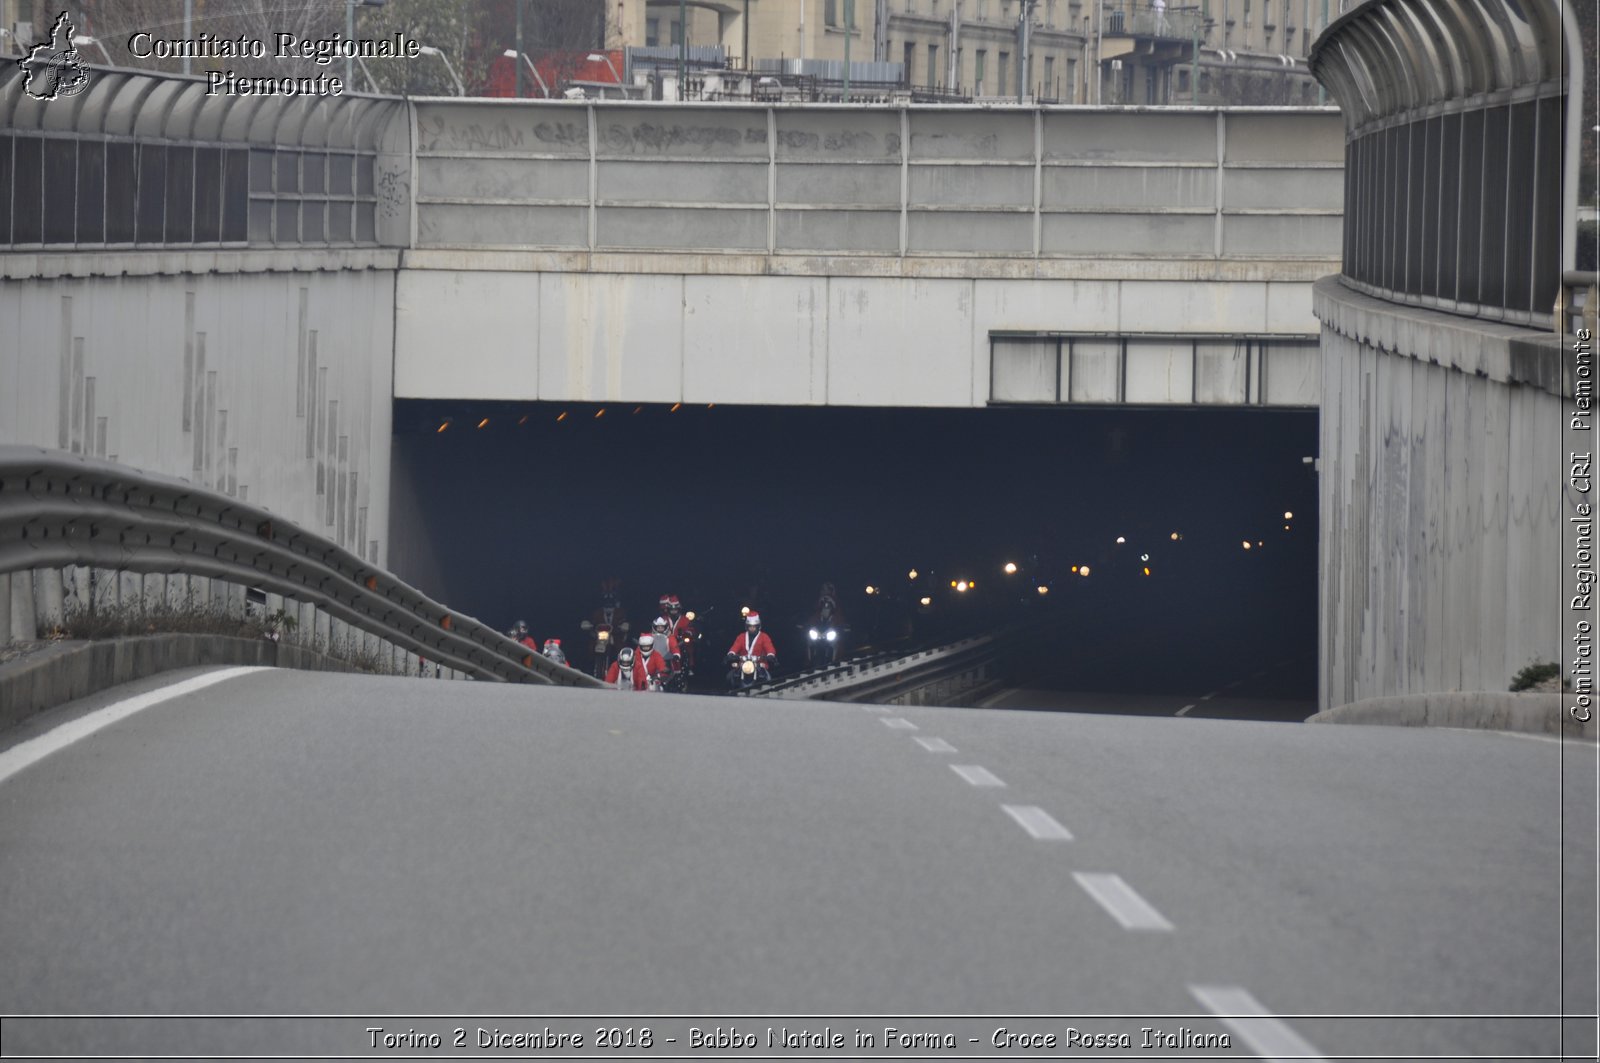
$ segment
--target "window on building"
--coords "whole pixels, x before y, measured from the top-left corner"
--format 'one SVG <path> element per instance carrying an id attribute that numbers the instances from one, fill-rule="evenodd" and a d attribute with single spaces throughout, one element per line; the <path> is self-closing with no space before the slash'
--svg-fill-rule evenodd
<path id="1" fill-rule="evenodd" d="M 683 44 L 683 24 L 675 20 L 670 23 L 671 29 L 671 45 L 676 46 Z"/>
<path id="2" fill-rule="evenodd" d="M 1061 94 L 1059 88 L 1055 82 L 1055 73 L 1054 66 L 1055 60 L 1053 56 L 1046 56 L 1044 60 L 1043 81 L 1043 95 L 1053 99 L 1061 99 Z"/>
<path id="3" fill-rule="evenodd" d="M 955 66 L 956 84 L 951 88 L 959 88 L 963 83 L 965 77 L 964 58 L 964 47 L 957 47 L 955 55 L 956 62 Z"/>
<path id="4" fill-rule="evenodd" d="M 927 82 L 930 86 L 940 84 L 943 79 L 943 74 L 938 65 L 939 46 L 931 43 L 927 48 Z"/>
<path id="5" fill-rule="evenodd" d="M 976 16 L 979 21 L 986 19 L 987 15 L 987 0 L 976 0 Z"/>
<path id="6" fill-rule="evenodd" d="M 1046 0 L 1044 11 L 1044 20 L 1043 25 L 1047 28 L 1055 26 L 1055 0 Z"/>
<path id="7" fill-rule="evenodd" d="M 997 74 L 997 92 L 1004 94 L 1010 93 L 1013 87 L 1008 77 L 1010 56 L 1008 52 L 1000 51 L 998 55 Z"/>
<path id="8" fill-rule="evenodd" d="M 903 74 L 906 84 L 915 84 L 913 59 L 915 46 L 910 40 L 903 43 Z"/>
<path id="9" fill-rule="evenodd" d="M 646 29 L 646 47 L 654 47 L 659 45 L 659 19 L 652 18 L 647 20 Z"/>
<path id="10" fill-rule="evenodd" d="M 983 95 L 987 50 L 981 49 L 976 51 L 974 74 L 974 92 L 978 95 Z"/>
<path id="11" fill-rule="evenodd" d="M 839 25 L 838 16 L 838 0 L 825 0 L 824 9 L 824 22 L 826 26 L 834 27 Z"/>
<path id="12" fill-rule="evenodd" d="M 1065 91 L 1069 100 L 1077 103 L 1077 74 L 1076 70 L 1077 60 L 1070 57 L 1067 61 L 1067 74 L 1065 84 Z"/>

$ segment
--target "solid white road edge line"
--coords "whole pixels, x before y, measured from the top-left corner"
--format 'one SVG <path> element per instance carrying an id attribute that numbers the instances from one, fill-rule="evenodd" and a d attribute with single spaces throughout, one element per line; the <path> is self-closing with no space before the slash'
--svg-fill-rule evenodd
<path id="1" fill-rule="evenodd" d="M 1001 805 L 1002 809 L 1036 840 L 1048 840 L 1071 841 L 1073 837 L 1069 831 L 1042 809 L 1036 806 Z"/>
<path id="2" fill-rule="evenodd" d="M 257 666 L 227 668 L 186 679 L 162 688 L 119 701 L 61 725 L 39 736 L 19 744 L 0 754 L 0 783 L 42 759 L 100 730 L 147 708 L 168 700 L 186 695 L 240 676 L 269 669 Z"/>
<path id="3" fill-rule="evenodd" d="M 1004 788 L 1006 784 L 986 768 L 975 765 L 957 765 L 951 764 L 950 768 L 964 780 L 974 787 L 995 787 Z"/>
<path id="4" fill-rule="evenodd" d="M 1247 991 L 1239 987 L 1189 985 L 1190 992 L 1201 1004 L 1218 1016 L 1218 1021 L 1234 1033 L 1248 1046 L 1264 1058 L 1275 1061 L 1294 1060 L 1298 1063 L 1327 1063 L 1318 1051 L 1293 1031 L 1287 1024 L 1275 1017 Z"/>
<path id="5" fill-rule="evenodd" d="M 956 748 L 942 738 L 932 737 L 915 737 L 914 741 L 929 753 L 953 753 L 957 752 Z"/>
<path id="6" fill-rule="evenodd" d="M 1073 877 L 1082 888 L 1126 929 L 1135 930 L 1172 931 L 1174 926 L 1117 875 L 1105 873 L 1084 873 L 1074 872 Z"/>

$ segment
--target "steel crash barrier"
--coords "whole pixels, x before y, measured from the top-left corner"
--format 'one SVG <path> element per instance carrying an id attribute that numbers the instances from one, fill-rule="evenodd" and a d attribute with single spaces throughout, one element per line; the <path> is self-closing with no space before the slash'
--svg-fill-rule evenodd
<path id="1" fill-rule="evenodd" d="M 1002 633 L 964 640 L 907 655 L 885 654 L 842 662 L 832 667 L 802 674 L 754 692 L 754 696 L 888 704 L 957 706 L 972 703 L 1000 689 L 1003 684 L 991 675 L 992 666 L 1006 638 Z"/>
<path id="2" fill-rule="evenodd" d="M 596 680 L 550 661 L 475 619 L 459 614 L 360 557 L 261 508 L 187 482 L 64 451 L 0 445 L 0 577 L 31 573 L 35 623 L 41 627 L 61 619 L 63 578 L 82 570 L 107 574 L 120 585 L 125 576 L 170 574 L 221 581 L 242 611 L 250 596 L 276 595 L 303 608 L 307 606 L 393 648 L 469 679 L 598 687 Z"/>

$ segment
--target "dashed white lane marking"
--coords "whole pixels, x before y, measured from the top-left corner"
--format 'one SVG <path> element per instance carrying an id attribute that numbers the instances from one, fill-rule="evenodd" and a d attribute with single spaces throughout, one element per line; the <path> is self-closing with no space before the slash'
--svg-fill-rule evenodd
<path id="1" fill-rule="evenodd" d="M 952 764 L 951 769 L 969 784 L 976 787 L 991 787 L 1004 788 L 1006 784 L 986 768 L 975 765 L 956 765 Z"/>
<path id="2" fill-rule="evenodd" d="M 1183 716 L 1196 707 L 1196 704 L 1192 703 L 1183 707 L 1174 714 L 1178 716 Z"/>
<path id="3" fill-rule="evenodd" d="M 1141 897 L 1117 875 L 1104 873 L 1073 873 L 1073 877 L 1084 890 L 1116 919 L 1127 930 L 1171 931 L 1175 927 L 1152 906 Z"/>
<path id="4" fill-rule="evenodd" d="M 1201 697 L 1200 700 L 1203 701 L 1209 700 L 1215 697 L 1217 692 L 1211 692 Z"/>
<path id="5" fill-rule="evenodd" d="M 1242 685 L 1242 680 L 1236 681 L 1226 685 L 1223 689 L 1233 689 L 1238 687 Z"/>
<path id="6" fill-rule="evenodd" d="M 1239 1039 L 1264 1058 L 1275 1061 L 1294 1060 L 1298 1063 L 1327 1063 L 1316 1049 L 1298 1035 L 1286 1024 L 1275 1017 L 1247 991 L 1239 987 L 1190 985 L 1189 991 L 1201 1004 L 1218 1016 L 1218 1021 L 1237 1035 Z"/>
<path id="7" fill-rule="evenodd" d="M 917 730 L 918 726 L 906 719 L 897 717 L 883 720 L 884 725 L 892 729 L 903 730 Z"/>
<path id="8" fill-rule="evenodd" d="M 249 673 L 267 670 L 261 667 L 233 667 L 203 674 L 139 695 L 119 701 L 71 721 L 0 753 L 0 783 L 42 759 L 100 730 L 149 707 Z"/>
<path id="9" fill-rule="evenodd" d="M 930 753 L 953 753 L 957 752 L 956 748 L 942 738 L 915 737 L 914 741 L 923 748 Z"/>
<path id="10" fill-rule="evenodd" d="M 1002 809 L 1036 840 L 1049 840 L 1070 841 L 1073 837 L 1069 831 L 1042 809 L 1036 806 L 1001 805 Z"/>

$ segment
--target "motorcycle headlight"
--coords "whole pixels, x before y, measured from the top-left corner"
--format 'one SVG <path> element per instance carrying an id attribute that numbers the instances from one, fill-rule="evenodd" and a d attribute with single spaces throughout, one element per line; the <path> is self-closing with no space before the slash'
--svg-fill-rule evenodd
<path id="1" fill-rule="evenodd" d="M 609 633 L 605 632 L 601 632 L 597 637 L 597 641 L 602 642 L 606 642 L 609 638 Z"/>
<path id="2" fill-rule="evenodd" d="M 812 640 L 817 640 L 819 637 L 819 632 L 814 628 L 809 629 L 809 638 Z"/>
<path id="3" fill-rule="evenodd" d="M 749 676 L 754 674 L 756 669 L 754 661 L 747 660 L 743 662 L 741 669 L 744 675 Z"/>
<path id="4" fill-rule="evenodd" d="M 836 630 L 830 628 L 826 633 L 826 637 L 827 641 L 832 642 L 836 640 L 837 634 Z"/>

